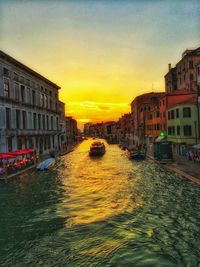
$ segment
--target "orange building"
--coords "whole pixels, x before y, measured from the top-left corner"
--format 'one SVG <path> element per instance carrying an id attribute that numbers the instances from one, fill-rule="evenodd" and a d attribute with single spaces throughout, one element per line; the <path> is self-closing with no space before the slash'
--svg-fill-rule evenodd
<path id="1" fill-rule="evenodd" d="M 133 120 L 134 128 L 134 140 L 135 144 L 148 143 L 149 134 L 150 135 L 152 135 L 154 127 L 153 124 L 153 111 L 159 111 L 159 102 L 161 97 L 165 95 L 165 93 L 163 92 L 157 92 L 155 93 L 151 92 L 153 93 L 148 93 L 138 96 L 132 101 L 131 106 L 131 111 Z M 154 123 L 157 123 L 158 117 L 158 112 L 155 118 Z M 155 129 L 158 130 L 158 128 Z"/>

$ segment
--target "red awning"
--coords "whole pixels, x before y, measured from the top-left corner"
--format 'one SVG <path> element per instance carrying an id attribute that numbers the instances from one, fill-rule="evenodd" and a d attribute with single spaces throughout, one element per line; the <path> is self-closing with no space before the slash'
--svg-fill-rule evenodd
<path id="1" fill-rule="evenodd" d="M 0 160 L 5 160 L 13 158 L 17 157 L 15 155 L 11 155 L 6 153 L 0 153 Z"/>
<path id="2" fill-rule="evenodd" d="M 25 150 L 20 150 L 12 152 L 9 152 L 6 154 L 13 155 L 17 156 L 30 154 L 35 153 L 36 150 L 34 149 L 23 149 Z"/>

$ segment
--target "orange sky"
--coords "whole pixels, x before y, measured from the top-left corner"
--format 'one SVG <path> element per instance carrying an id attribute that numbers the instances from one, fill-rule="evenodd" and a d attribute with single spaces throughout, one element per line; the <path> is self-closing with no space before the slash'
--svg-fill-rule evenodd
<path id="1" fill-rule="evenodd" d="M 137 0 L 129 1 L 106 1 L 102 0 L 94 1 L 85 0 L 69 1 L 0 1 L 0 49 L 37 71 L 60 86 L 60 99 L 66 103 L 66 114 L 75 117 L 79 122 L 115 120 L 125 113 L 130 111 L 130 103 L 136 95 L 151 91 L 164 91 L 164 77 L 168 68 L 168 63 L 175 64 L 181 57 L 181 53 L 187 48 L 198 46 L 200 40 L 198 23 L 200 2 L 195 0 L 187 1 L 170 0 L 166 1 L 141 1 Z"/>

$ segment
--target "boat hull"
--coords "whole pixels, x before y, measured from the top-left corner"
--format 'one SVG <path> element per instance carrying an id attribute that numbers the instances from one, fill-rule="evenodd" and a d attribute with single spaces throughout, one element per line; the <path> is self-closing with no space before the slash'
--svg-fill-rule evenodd
<path id="1" fill-rule="evenodd" d="M 54 166 L 55 164 L 55 158 L 49 158 L 43 161 L 37 166 L 37 170 L 40 171 L 47 170 Z"/>
<path id="2" fill-rule="evenodd" d="M 105 147 L 104 143 L 99 142 L 95 142 L 91 145 L 89 153 L 90 156 L 101 156 L 105 154 Z"/>
<path id="3" fill-rule="evenodd" d="M 130 159 L 137 160 L 138 161 L 147 159 L 146 158 L 146 154 L 142 152 L 128 152 L 130 153 L 129 156 Z"/>

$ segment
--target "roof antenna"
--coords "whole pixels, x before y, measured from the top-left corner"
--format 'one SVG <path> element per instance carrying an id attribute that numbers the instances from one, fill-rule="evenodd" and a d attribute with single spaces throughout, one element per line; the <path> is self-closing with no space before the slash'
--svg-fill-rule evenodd
<path id="1" fill-rule="evenodd" d="M 152 82 L 152 94 L 154 90 L 154 86 Z"/>

